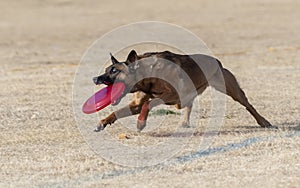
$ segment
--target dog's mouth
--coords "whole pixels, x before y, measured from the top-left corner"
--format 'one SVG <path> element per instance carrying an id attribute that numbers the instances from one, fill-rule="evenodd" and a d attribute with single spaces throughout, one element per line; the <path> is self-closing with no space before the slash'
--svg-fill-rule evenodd
<path id="1" fill-rule="evenodd" d="M 106 85 L 111 85 L 115 82 L 108 77 L 106 76 L 98 76 L 93 78 L 93 82 L 97 85 L 105 84 Z"/>
<path id="2" fill-rule="evenodd" d="M 103 76 L 93 77 L 93 82 L 97 85 L 106 84 L 104 85 L 111 86 L 117 83 L 119 81 L 114 81 L 108 78 L 108 77 Z M 114 106 L 118 105 L 123 97 L 128 93 L 127 87 L 125 84 L 125 88 L 124 90 L 121 94 L 120 97 L 119 97 L 111 102 L 111 105 Z"/>

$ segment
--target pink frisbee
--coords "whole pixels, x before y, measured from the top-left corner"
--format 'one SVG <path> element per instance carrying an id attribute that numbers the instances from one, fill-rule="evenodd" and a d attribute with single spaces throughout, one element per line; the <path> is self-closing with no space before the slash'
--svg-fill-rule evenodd
<path id="1" fill-rule="evenodd" d="M 102 89 L 97 92 L 87 100 L 84 104 L 82 108 L 82 111 L 87 114 L 90 114 L 98 111 L 104 108 L 112 103 L 116 101 L 122 96 L 123 92 L 125 89 L 125 84 L 121 82 L 120 82 L 113 84 L 106 87 Z"/>

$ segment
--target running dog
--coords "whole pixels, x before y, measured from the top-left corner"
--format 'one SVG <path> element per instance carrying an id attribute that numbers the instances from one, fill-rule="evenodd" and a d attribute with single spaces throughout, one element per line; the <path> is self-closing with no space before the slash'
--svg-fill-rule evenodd
<path id="1" fill-rule="evenodd" d="M 126 87 L 121 97 L 111 104 L 116 106 L 127 93 L 134 93 L 134 98 L 129 105 L 114 112 L 100 121 L 98 126 L 95 129 L 96 132 L 103 130 L 109 124 L 114 123 L 117 119 L 132 115 L 139 114 L 137 122 L 137 128 L 139 132 L 145 128 L 149 111 L 155 106 L 162 104 L 173 105 L 178 109 L 185 108 L 184 116 L 182 126 L 188 127 L 193 103 L 196 96 L 202 93 L 209 86 L 231 97 L 245 107 L 255 119 L 261 127 L 273 127 L 263 116 L 262 117 L 249 102 L 245 94 L 239 85 L 233 74 L 222 66 L 221 62 L 215 58 L 210 56 L 201 54 L 185 55 L 176 54 L 168 51 L 146 53 L 142 55 L 137 55 L 136 51 L 132 50 L 129 54 L 126 61 L 120 63 L 111 53 L 111 58 L 112 64 L 106 68 L 105 73 L 99 76 L 93 78 L 94 84 L 98 85 L 103 83 L 107 85 L 111 85 L 115 82 L 123 82 Z"/>

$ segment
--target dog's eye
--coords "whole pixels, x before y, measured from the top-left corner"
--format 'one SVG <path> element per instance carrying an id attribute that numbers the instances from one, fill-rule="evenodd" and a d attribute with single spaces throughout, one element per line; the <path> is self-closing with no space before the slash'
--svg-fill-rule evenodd
<path id="1" fill-rule="evenodd" d="M 119 70 L 114 67 L 113 67 L 110 72 L 111 72 L 111 74 L 117 73 Z"/>

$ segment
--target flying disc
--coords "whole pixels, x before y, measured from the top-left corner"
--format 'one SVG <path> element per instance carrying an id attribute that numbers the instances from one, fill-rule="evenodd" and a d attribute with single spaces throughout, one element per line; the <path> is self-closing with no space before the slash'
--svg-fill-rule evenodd
<path id="1" fill-rule="evenodd" d="M 100 90 L 90 97 L 84 104 L 82 108 L 82 111 L 87 114 L 90 114 L 98 111 L 104 108 L 112 103 L 116 101 L 122 96 L 123 92 L 125 89 L 125 84 L 121 82 L 119 82 L 114 84 L 113 84 L 106 87 Z"/>

